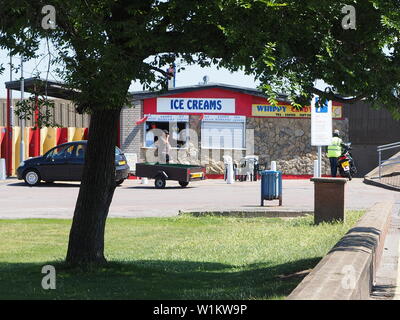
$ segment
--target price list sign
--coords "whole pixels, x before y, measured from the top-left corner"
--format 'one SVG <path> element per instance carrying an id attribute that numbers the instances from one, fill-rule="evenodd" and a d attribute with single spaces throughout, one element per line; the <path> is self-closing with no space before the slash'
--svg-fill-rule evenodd
<path id="1" fill-rule="evenodd" d="M 322 105 L 318 105 L 319 98 L 315 97 L 312 102 L 311 111 L 311 146 L 327 146 L 331 144 L 332 140 L 332 101 L 326 101 L 326 103 Z"/>

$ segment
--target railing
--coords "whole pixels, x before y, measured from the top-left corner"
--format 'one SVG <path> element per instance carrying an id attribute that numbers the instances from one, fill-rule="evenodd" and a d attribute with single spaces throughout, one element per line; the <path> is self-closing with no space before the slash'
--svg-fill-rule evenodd
<path id="1" fill-rule="evenodd" d="M 399 187 L 400 187 L 400 170 L 399 168 L 399 172 L 393 172 L 389 174 L 383 174 L 383 168 L 389 166 L 400 164 L 400 156 L 396 157 L 392 157 L 388 159 L 382 159 L 382 151 L 392 150 L 395 149 L 399 148 L 400 150 L 400 142 L 395 142 L 397 143 L 393 143 L 379 146 L 377 148 L 379 160 L 379 166 L 378 170 L 379 180 L 383 182 L 382 179 L 386 180 L 385 183 Z"/>

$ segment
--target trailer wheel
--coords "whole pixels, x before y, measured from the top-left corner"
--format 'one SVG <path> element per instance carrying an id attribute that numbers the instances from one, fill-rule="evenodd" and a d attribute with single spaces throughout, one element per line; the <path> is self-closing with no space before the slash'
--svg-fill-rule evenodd
<path id="1" fill-rule="evenodd" d="M 183 181 L 179 181 L 179 183 L 182 188 L 186 187 L 189 183 L 190 182 Z"/>
<path id="2" fill-rule="evenodd" d="M 155 183 L 155 188 L 160 189 L 161 189 L 165 188 L 166 184 L 166 181 L 164 177 L 159 177 L 161 176 L 157 177 L 156 176 Z"/>

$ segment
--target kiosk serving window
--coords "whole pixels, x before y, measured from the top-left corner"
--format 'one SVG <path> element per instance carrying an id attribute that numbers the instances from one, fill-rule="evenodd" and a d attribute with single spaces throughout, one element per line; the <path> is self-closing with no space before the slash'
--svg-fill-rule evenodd
<path id="1" fill-rule="evenodd" d="M 153 129 L 166 130 L 170 133 L 170 140 L 171 146 L 179 148 L 183 146 L 187 142 L 182 140 L 178 137 L 182 130 L 188 129 L 189 123 L 189 115 L 148 115 L 147 119 L 145 123 L 144 138 L 144 147 L 149 148 L 153 147 L 158 138 Z"/>
<path id="2" fill-rule="evenodd" d="M 245 149 L 245 116 L 218 116 L 210 115 L 208 116 L 204 116 L 201 129 L 201 144 L 202 148 L 215 149 Z"/>

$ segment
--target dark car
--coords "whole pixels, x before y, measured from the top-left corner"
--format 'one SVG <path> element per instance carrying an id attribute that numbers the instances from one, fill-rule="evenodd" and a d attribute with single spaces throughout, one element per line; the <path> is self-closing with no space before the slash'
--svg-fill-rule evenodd
<path id="1" fill-rule="evenodd" d="M 24 180 L 27 184 L 32 186 L 39 184 L 41 180 L 46 182 L 63 181 L 80 181 L 82 176 L 83 171 L 86 147 L 87 147 L 87 141 L 76 141 L 72 142 L 66 143 L 57 146 L 46 152 L 43 156 L 31 158 L 26 160 L 21 163 L 17 170 L 17 176 L 19 180 Z M 126 158 L 120 149 L 116 146 L 115 153 L 116 177 L 116 184 L 119 185 L 128 177 L 129 169 Z"/>

